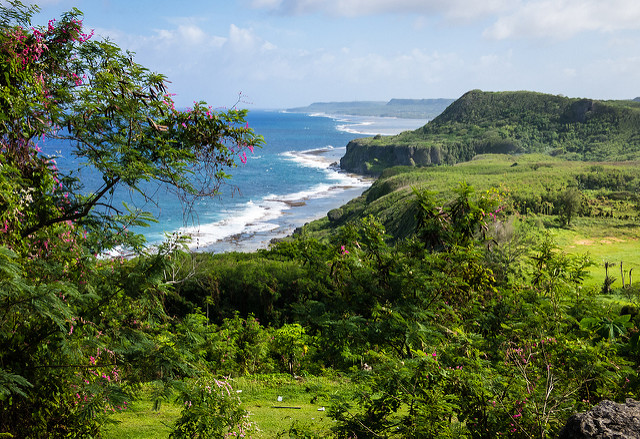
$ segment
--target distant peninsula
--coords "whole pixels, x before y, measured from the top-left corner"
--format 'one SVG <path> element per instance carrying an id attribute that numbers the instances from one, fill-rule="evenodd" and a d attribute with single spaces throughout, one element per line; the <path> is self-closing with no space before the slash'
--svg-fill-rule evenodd
<path id="1" fill-rule="evenodd" d="M 392 117 L 414 119 L 433 119 L 444 111 L 449 105 L 456 100 L 450 99 L 438 98 L 440 99 L 392 99 L 388 102 L 382 101 L 363 101 L 341 102 L 317 102 L 304 107 L 288 108 L 287 111 L 298 113 L 322 113 L 332 115 L 348 115 L 359 116 Z"/>

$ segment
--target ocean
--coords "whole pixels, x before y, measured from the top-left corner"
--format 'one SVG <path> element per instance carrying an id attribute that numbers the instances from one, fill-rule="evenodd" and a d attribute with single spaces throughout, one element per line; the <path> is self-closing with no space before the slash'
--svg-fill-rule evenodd
<path id="1" fill-rule="evenodd" d="M 188 209 L 173 195 L 161 189 L 153 188 L 153 202 L 146 202 L 140 197 L 125 190 L 118 191 L 113 195 L 112 204 L 120 206 L 123 201 L 152 213 L 159 222 L 135 230 L 144 235 L 151 246 L 161 242 L 168 233 L 188 234 L 192 237 L 190 248 L 195 251 L 221 252 L 238 251 L 252 251 L 267 247 L 272 239 L 285 237 L 307 222 L 323 217 L 329 211 L 360 195 L 372 183 L 370 179 L 342 172 L 338 165 L 350 140 L 378 134 L 390 135 L 424 126 L 427 120 L 292 113 L 280 111 L 250 110 L 247 119 L 254 131 L 264 137 L 265 144 L 247 156 L 248 162 L 230 170 L 232 178 L 221 186 L 221 195 L 212 199 L 202 199 Z M 96 187 L 101 177 L 81 166 L 71 154 L 71 145 L 60 142 L 50 142 L 43 147 L 44 152 L 57 156 L 57 165 L 62 171 L 74 170 L 87 187 Z"/>

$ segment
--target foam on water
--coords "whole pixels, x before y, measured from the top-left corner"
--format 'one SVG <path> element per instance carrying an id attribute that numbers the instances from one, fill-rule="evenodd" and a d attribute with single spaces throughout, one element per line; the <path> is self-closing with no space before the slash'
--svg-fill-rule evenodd
<path id="1" fill-rule="evenodd" d="M 304 223 L 324 216 L 330 209 L 341 206 L 349 200 L 359 195 L 370 186 L 372 180 L 341 171 L 337 163 L 345 151 L 345 147 L 349 140 L 359 135 L 394 134 L 424 125 L 425 121 L 406 119 L 340 116 L 336 117 L 316 113 L 310 115 L 315 121 L 309 119 L 298 125 L 300 140 L 315 146 L 306 149 L 288 150 L 275 154 L 273 166 L 263 171 L 279 174 L 286 163 L 294 166 L 287 172 L 294 173 L 321 172 L 322 178 L 310 177 L 303 189 L 290 192 L 286 191 L 287 174 L 280 177 L 283 181 L 277 192 L 251 198 L 247 201 L 237 201 L 222 211 L 216 210 L 209 222 L 205 214 L 200 214 L 200 225 L 180 228 L 178 232 L 192 236 L 191 249 L 217 252 L 235 250 L 244 251 L 267 247 L 272 238 L 285 236 Z M 316 120 L 332 120 L 334 124 L 324 128 L 348 135 L 343 146 L 335 147 L 330 144 L 318 146 L 324 133 L 320 132 L 317 140 L 309 136 L 316 130 Z M 257 165 L 264 156 L 269 156 L 265 147 L 263 154 L 252 156 L 252 166 Z"/>
<path id="2" fill-rule="evenodd" d="M 341 117 L 336 120 L 340 123 L 337 127 L 338 130 L 352 134 L 365 135 L 394 135 L 404 131 L 414 130 L 425 125 L 428 121 L 420 119 L 407 119 L 391 117 L 364 117 L 349 116 L 347 117 Z"/>
<path id="3" fill-rule="evenodd" d="M 252 249 L 260 246 L 259 243 L 268 243 L 267 234 L 273 235 L 290 233 L 293 226 L 287 220 L 287 215 L 292 216 L 292 210 L 308 210 L 307 219 L 316 219 L 324 215 L 325 211 L 313 212 L 309 204 L 312 200 L 326 199 L 327 200 L 336 199 L 336 204 L 344 201 L 338 197 L 348 189 L 363 191 L 371 184 L 370 180 L 342 172 L 324 154 L 333 150 L 332 146 L 326 148 L 303 151 L 290 151 L 282 153 L 283 157 L 294 162 L 300 166 L 323 170 L 327 175 L 328 181 L 316 184 L 300 191 L 282 194 L 269 194 L 257 201 L 253 200 L 223 213 L 224 219 L 191 227 L 182 227 L 179 232 L 192 238 L 191 249 L 216 251 L 216 246 L 227 250 L 232 243 L 239 249 L 243 249 L 242 242 Z"/>

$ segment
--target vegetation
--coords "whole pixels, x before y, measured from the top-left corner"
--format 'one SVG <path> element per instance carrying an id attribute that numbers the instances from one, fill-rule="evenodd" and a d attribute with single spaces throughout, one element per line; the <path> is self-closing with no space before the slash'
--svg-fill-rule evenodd
<path id="1" fill-rule="evenodd" d="M 638 163 L 580 162 L 541 153 L 561 147 L 584 158 L 634 156 L 635 104 L 574 101 L 554 96 L 469 93 L 427 128 L 450 146 L 453 138 L 471 141 L 474 160 L 452 166 L 389 168 L 364 195 L 282 242 L 255 254 L 189 254 L 176 237 L 151 252 L 127 227 L 152 220 L 133 206 L 113 206 L 108 195 L 119 185 L 144 193 L 142 184 L 164 184 L 189 196 L 214 195 L 228 168 L 262 140 L 245 124 L 243 111 L 214 112 L 201 102 L 186 112 L 174 110 L 163 76 L 145 70 L 113 44 L 84 35 L 76 9 L 43 29 L 28 25 L 33 9 L 14 1 L 0 9 L 0 316 L 0 435 L 10 437 L 96 437 L 119 434 L 114 418 L 131 423 L 143 403 L 170 412 L 158 422 L 153 434 L 174 437 L 353 437 L 552 438 L 570 415 L 604 400 L 637 397 L 640 386 L 640 321 L 638 289 L 631 279 L 636 248 L 627 247 L 624 260 L 597 260 L 566 245 L 579 234 L 611 233 L 638 240 Z M 36 145 L 41 137 L 74 141 L 77 155 L 103 175 L 103 185 L 87 194 L 73 175 L 63 175 Z M 483 131 L 467 128 L 499 126 L 506 132 L 518 133 L 519 147 L 539 154 L 475 156 Z M 318 424 L 294 414 L 291 422 L 274 422 L 265 407 L 279 403 L 289 410 L 327 408 Z M 612 143 L 582 142 L 606 126 Z M 117 245 L 131 253 L 129 258 L 107 256 Z M 588 280 L 593 267 L 606 270 L 602 281 Z M 521 124 L 515 115 L 538 118 L 535 124 Z M 614 280 L 613 265 L 621 268 L 622 288 Z M 455 161 L 465 157 L 466 143 L 461 143 Z M 500 103 L 504 98 L 513 105 L 506 112 Z M 598 256 L 611 257 L 611 245 Z M 481 106 L 465 106 L 473 97 Z"/>
<path id="2" fill-rule="evenodd" d="M 410 167 L 397 167 L 386 169 L 365 193 L 339 209 L 339 215 L 335 212 L 330 212 L 327 218 L 304 227 L 304 232 L 320 239 L 332 234 L 334 229 L 354 221 L 363 216 L 372 215 L 379 219 L 395 240 L 409 237 L 417 225 L 415 189 L 436 192 L 440 198 L 451 198 L 459 182 L 465 182 L 479 191 L 498 191 L 504 194 L 507 200 L 505 207 L 509 213 L 521 216 L 536 216 L 550 226 L 570 225 L 577 220 L 590 223 L 591 235 L 594 229 L 608 230 L 612 228 L 635 227 L 638 210 L 637 194 L 640 187 L 640 175 L 637 170 L 638 163 L 634 161 L 598 163 L 566 160 L 541 154 L 515 155 L 477 155 L 473 160 L 448 167 L 436 166 L 418 168 Z"/>
<path id="3" fill-rule="evenodd" d="M 544 153 L 572 160 L 596 161 L 613 160 L 617 161 L 638 159 L 640 152 L 640 103 L 633 101 L 601 101 L 563 97 L 531 92 L 485 92 L 474 90 L 467 93 L 453 103 L 440 115 L 421 128 L 394 136 L 359 139 L 351 142 L 341 163 L 347 170 L 354 167 L 353 161 L 361 160 L 362 150 L 369 151 L 364 160 L 370 163 L 369 173 L 378 174 L 386 167 L 405 163 L 399 162 L 397 154 L 390 153 L 388 149 L 408 148 L 404 156 L 411 154 L 416 165 L 443 164 L 453 164 L 470 160 L 476 155 L 493 153 L 504 154 Z"/>
<path id="4" fill-rule="evenodd" d="M 553 437 L 571 413 L 586 409 L 604 398 L 619 400 L 637 395 L 638 339 L 637 290 L 626 287 L 624 306 L 611 303 L 598 286 L 584 283 L 594 262 L 588 255 L 563 253 L 540 224 L 540 216 L 514 215 L 506 190 L 476 190 L 463 183 L 452 189 L 450 198 L 441 199 L 442 192 L 414 189 L 416 218 L 413 234 L 391 244 L 381 223 L 371 216 L 342 226 L 337 234 L 322 242 L 306 234 L 253 255 L 193 255 L 200 267 L 194 276 L 176 290 L 183 309 L 190 312 L 201 308 L 214 295 L 218 322 L 237 308 L 229 298 L 241 296 L 248 312 L 270 311 L 259 320 L 266 330 L 300 325 L 305 331 L 297 331 L 290 341 L 298 339 L 301 355 L 295 374 L 339 371 L 349 374 L 355 394 L 335 393 L 329 414 L 336 422 L 330 432 L 306 428 L 304 434 L 325 437 Z M 270 364 L 264 360 L 256 362 L 263 374 L 273 367 L 282 372 L 293 370 L 283 360 Z M 273 361 L 278 358 L 276 341 L 265 338 Z M 246 274 L 240 285 L 229 281 Z M 293 270 L 296 280 L 290 283 L 288 276 Z M 274 262 L 281 264 L 282 270 L 273 270 Z"/>
<path id="5" fill-rule="evenodd" d="M 142 237 L 134 235 L 128 227 L 147 223 L 152 218 L 132 206 L 110 204 L 110 195 L 119 185 L 144 194 L 143 185 L 163 184 L 188 197 L 213 195 L 238 155 L 243 161 L 245 152 L 261 142 L 245 124 L 243 111 L 214 112 L 202 102 L 185 112 L 177 111 L 166 89 L 164 77 L 146 70 L 109 41 L 97 41 L 83 32 L 79 11 L 74 10 L 44 27 L 31 27 L 29 21 L 36 8 L 13 1 L 0 7 L 0 319 L 0 433 L 12 437 L 96 437 L 111 412 L 125 410 L 142 382 L 156 381 L 166 388 L 176 387 L 186 377 L 199 375 L 203 371 L 193 361 L 192 352 L 178 344 L 163 302 L 173 280 L 166 278 L 172 255 L 182 247 L 179 240 L 169 241 L 152 254 L 145 252 Z M 49 138 L 63 138 L 75 144 L 75 154 L 102 176 L 102 185 L 88 192 L 76 177 L 59 172 L 53 159 L 44 155 L 37 142 Z M 129 259 L 98 256 L 120 245 L 136 256 Z"/>

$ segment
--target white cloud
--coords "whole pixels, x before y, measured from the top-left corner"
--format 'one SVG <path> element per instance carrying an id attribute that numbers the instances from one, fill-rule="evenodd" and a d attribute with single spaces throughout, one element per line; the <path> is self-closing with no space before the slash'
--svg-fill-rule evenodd
<path id="1" fill-rule="evenodd" d="M 208 48 L 214 48 L 222 46 L 227 40 L 227 38 L 208 34 L 200 27 L 192 23 L 179 24 L 175 29 L 159 29 L 155 31 L 155 34 L 149 37 L 141 37 L 140 44 L 152 45 L 166 47 L 182 47 L 183 50 L 196 49 L 200 50 Z"/>
<path id="2" fill-rule="evenodd" d="M 290 60 L 296 60 L 296 55 L 283 52 L 274 44 L 258 35 L 251 29 L 232 24 L 223 32 L 213 32 L 205 27 L 198 19 L 173 19 L 171 25 L 155 30 L 149 35 L 128 34 L 120 31 L 99 29 L 95 32 L 99 35 L 107 36 L 121 47 L 125 47 L 136 53 L 136 61 L 155 71 L 166 74 L 171 84 L 170 90 L 179 94 L 177 98 L 180 105 L 188 105 L 195 99 L 210 99 L 212 90 L 220 94 L 234 93 L 245 88 L 251 82 L 265 83 L 270 80 L 283 78 L 296 79 L 301 77 L 300 68 Z"/>
<path id="3" fill-rule="evenodd" d="M 288 15 L 298 15 L 318 13 L 323 13 L 334 16 L 354 17 L 381 14 L 425 14 L 429 15 L 440 14 L 455 18 L 472 18 L 501 10 L 513 3 L 508 0 L 486 0 L 482 1 L 474 0 L 252 0 L 251 5 L 255 8 L 265 9 Z"/>
<path id="4" fill-rule="evenodd" d="M 62 2 L 62 0 L 26 0 L 28 1 L 23 1 L 23 3 L 28 4 L 41 6 L 45 6 L 54 5 Z"/>
<path id="5" fill-rule="evenodd" d="M 636 0 L 536 0 L 526 2 L 521 5 L 510 14 L 498 17 L 495 23 L 485 31 L 484 36 L 498 40 L 517 37 L 542 37 L 556 39 L 566 39 L 582 32 L 610 32 L 628 29 L 640 29 L 640 3 Z"/>
<path id="6" fill-rule="evenodd" d="M 260 38 L 250 29 L 241 28 L 231 23 L 229 31 L 229 37 L 227 43 L 234 51 L 239 51 L 247 53 L 252 53 L 259 50 L 264 47 L 270 47 L 270 43 L 266 42 Z"/>
<path id="7" fill-rule="evenodd" d="M 123 47 L 139 53 L 160 53 L 176 52 L 178 57 L 192 56 L 194 52 L 205 52 L 222 47 L 229 38 L 210 34 L 197 24 L 197 20 L 191 19 L 176 19 L 174 27 L 157 29 L 147 36 L 142 35 L 128 34 L 118 30 L 108 29 L 96 29 L 96 35 L 110 38 Z"/>
<path id="8" fill-rule="evenodd" d="M 494 23 L 483 33 L 485 37 L 500 40 L 510 38 L 525 37 L 565 39 L 582 32 L 610 32 L 628 29 L 640 29 L 640 1 L 635 0 L 448 0 L 249 0 L 254 8 L 264 9 L 284 15 L 324 14 L 336 17 L 358 17 L 374 15 L 414 15 L 416 28 L 420 29 L 428 18 L 443 17 L 449 20 L 466 22 L 475 20 L 488 19 Z"/>
<path id="9" fill-rule="evenodd" d="M 331 89 L 347 88 L 355 91 L 359 91 L 360 95 L 383 93 L 403 96 L 422 95 L 419 90 L 412 90 L 413 87 L 421 88 L 439 83 L 445 79 L 450 71 L 459 71 L 463 66 L 463 62 L 456 54 L 448 53 L 429 52 L 418 49 L 413 49 L 386 56 L 374 52 L 362 53 L 340 50 L 333 53 L 326 53 L 322 56 L 318 56 L 313 69 L 307 72 L 306 79 L 315 81 L 320 80 L 330 85 Z"/>
<path id="10" fill-rule="evenodd" d="M 208 39 L 206 33 L 202 29 L 197 26 L 193 25 L 180 25 L 177 30 L 181 40 L 185 41 L 185 43 L 191 45 L 195 45 L 206 44 Z M 211 41 L 216 41 L 217 39 L 215 38 Z"/>
<path id="11" fill-rule="evenodd" d="M 259 9 L 263 8 L 268 9 L 277 9 L 280 5 L 282 2 L 282 0 L 253 0 L 251 3 L 254 8 L 258 8 Z"/>

